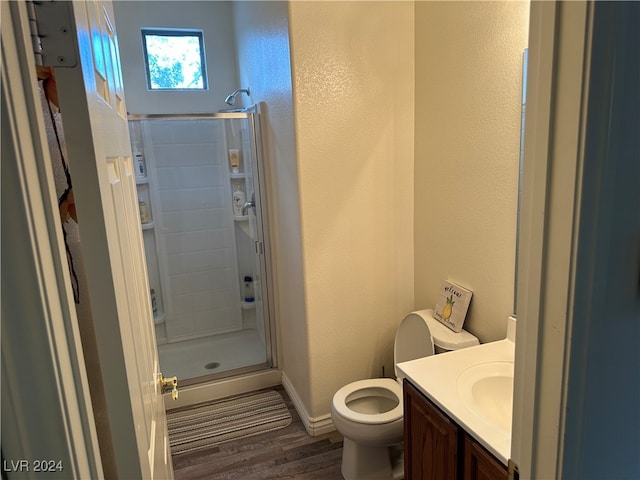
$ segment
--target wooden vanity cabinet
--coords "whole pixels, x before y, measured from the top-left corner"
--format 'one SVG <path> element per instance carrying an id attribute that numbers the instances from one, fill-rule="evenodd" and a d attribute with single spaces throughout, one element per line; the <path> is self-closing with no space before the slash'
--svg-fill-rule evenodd
<path id="1" fill-rule="evenodd" d="M 465 433 L 464 440 L 464 480 L 508 480 L 508 469 L 472 437 Z"/>
<path id="2" fill-rule="evenodd" d="M 496 459 L 482 446 L 444 413 L 409 382 L 404 379 L 404 448 L 405 480 L 508 480 L 507 468 Z"/>
<path id="3" fill-rule="evenodd" d="M 438 409 L 420 392 L 409 382 L 405 378 L 404 383 L 404 444 L 405 480 L 458 480 L 461 463 L 458 453 L 461 449 L 459 427 Z"/>

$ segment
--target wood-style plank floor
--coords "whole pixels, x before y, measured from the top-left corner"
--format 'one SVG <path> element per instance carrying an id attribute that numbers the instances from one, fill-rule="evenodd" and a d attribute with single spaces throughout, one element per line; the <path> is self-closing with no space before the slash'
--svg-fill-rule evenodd
<path id="1" fill-rule="evenodd" d="M 292 416 L 292 424 L 283 429 L 229 442 L 198 452 L 173 456 L 175 480 L 223 479 L 262 480 L 270 479 L 329 480 L 342 480 L 340 469 L 343 439 L 337 431 L 314 437 L 308 435 L 289 397 L 282 387 L 273 387 L 282 394 Z"/>

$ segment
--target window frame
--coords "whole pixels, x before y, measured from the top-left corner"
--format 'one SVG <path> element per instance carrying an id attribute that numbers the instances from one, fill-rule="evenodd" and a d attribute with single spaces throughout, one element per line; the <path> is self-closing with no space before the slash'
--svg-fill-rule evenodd
<path id="1" fill-rule="evenodd" d="M 208 78 L 205 57 L 205 47 L 203 30 L 199 29 L 159 28 L 142 28 L 141 30 L 143 53 L 143 60 L 145 68 L 146 84 L 148 91 L 165 91 L 163 92 L 174 91 L 191 92 L 206 91 L 209 89 Z M 200 48 L 200 63 L 203 88 L 156 88 L 152 87 L 151 76 L 149 65 L 149 56 L 147 48 L 147 35 L 155 36 L 178 37 L 198 37 Z"/>

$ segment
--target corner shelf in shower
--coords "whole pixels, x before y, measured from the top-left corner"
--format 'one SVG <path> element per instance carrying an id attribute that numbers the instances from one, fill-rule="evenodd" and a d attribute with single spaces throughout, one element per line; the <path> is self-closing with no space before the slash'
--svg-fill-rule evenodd
<path id="1" fill-rule="evenodd" d="M 165 321 L 165 317 L 164 313 L 160 313 L 162 314 L 155 315 L 153 316 L 154 324 L 157 325 L 163 324 Z"/>
<path id="2" fill-rule="evenodd" d="M 142 230 L 150 230 L 154 228 L 154 222 L 152 221 L 147 223 L 141 224 Z"/>
<path id="3" fill-rule="evenodd" d="M 249 215 L 245 215 L 241 216 L 234 215 L 234 221 L 239 222 L 246 221 L 249 219 Z"/>
<path id="4" fill-rule="evenodd" d="M 248 310 L 255 309 L 256 307 L 256 302 L 251 302 L 241 301 L 241 308 L 244 310 Z"/>
<path id="5" fill-rule="evenodd" d="M 147 177 L 136 177 L 135 181 L 137 185 L 148 184 L 149 182 L 149 178 Z"/>
<path id="6" fill-rule="evenodd" d="M 231 179 L 245 179 L 246 177 L 245 173 L 230 173 L 229 175 Z"/>

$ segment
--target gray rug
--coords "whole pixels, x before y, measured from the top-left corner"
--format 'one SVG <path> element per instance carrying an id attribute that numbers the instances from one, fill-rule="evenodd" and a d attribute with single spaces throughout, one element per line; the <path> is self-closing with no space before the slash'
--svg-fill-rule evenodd
<path id="1" fill-rule="evenodd" d="M 281 395 L 276 390 L 268 390 L 205 403 L 186 408 L 167 412 L 168 427 L 171 452 L 175 455 L 196 451 L 230 441 L 276 430 L 286 427 L 291 423 L 292 419 L 287 407 Z"/>

